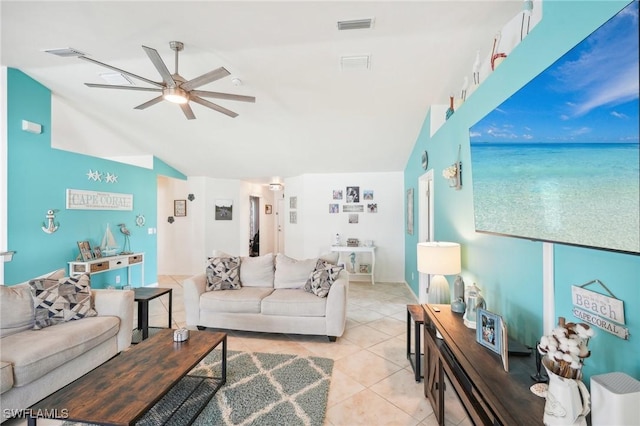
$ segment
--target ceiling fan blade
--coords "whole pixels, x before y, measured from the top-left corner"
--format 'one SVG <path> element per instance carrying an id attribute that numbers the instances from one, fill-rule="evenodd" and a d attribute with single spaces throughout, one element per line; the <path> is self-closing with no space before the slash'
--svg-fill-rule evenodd
<path id="1" fill-rule="evenodd" d="M 96 88 L 120 89 L 139 91 L 144 91 L 161 92 L 163 89 L 155 88 L 151 88 L 134 86 L 116 85 L 103 84 L 85 83 L 86 86 Z"/>
<path id="2" fill-rule="evenodd" d="M 159 54 L 155 49 L 146 46 L 142 46 L 151 61 L 157 70 L 168 87 L 176 87 L 176 83 Z"/>
<path id="3" fill-rule="evenodd" d="M 191 108 L 188 103 L 184 103 L 186 104 L 181 104 L 179 105 L 181 108 L 184 114 L 188 120 L 191 120 L 196 118 Z"/>
<path id="4" fill-rule="evenodd" d="M 134 109 L 142 110 L 147 108 L 160 102 L 163 101 L 164 98 L 161 96 L 154 98 L 142 104 L 135 107 Z"/>
<path id="5" fill-rule="evenodd" d="M 231 73 L 223 67 L 219 68 L 211 71 L 184 83 L 180 87 L 185 90 L 188 91 L 227 76 Z"/>
<path id="6" fill-rule="evenodd" d="M 211 97 L 215 98 L 232 100 L 237 101 L 250 102 L 255 103 L 255 97 L 251 96 L 247 96 L 232 94 L 216 92 L 196 90 L 191 90 L 190 94 L 203 97 Z"/>
<path id="7" fill-rule="evenodd" d="M 79 59 L 85 60 L 96 64 L 115 71 L 129 76 L 159 87 L 164 87 L 163 84 L 153 81 L 137 75 L 124 70 L 118 68 L 84 56 L 78 56 Z"/>
<path id="8" fill-rule="evenodd" d="M 190 96 L 190 100 L 204 106 L 229 116 L 235 118 L 238 114 L 225 108 L 213 103 L 201 98 L 197 96 Z"/>

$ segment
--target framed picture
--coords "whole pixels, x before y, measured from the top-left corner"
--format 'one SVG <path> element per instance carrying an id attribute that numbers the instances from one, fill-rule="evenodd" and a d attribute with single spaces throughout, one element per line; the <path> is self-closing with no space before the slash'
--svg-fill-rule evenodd
<path id="1" fill-rule="evenodd" d="M 329 204 L 329 213 L 331 214 L 335 213 L 339 213 L 339 204 Z"/>
<path id="2" fill-rule="evenodd" d="M 348 223 L 351 224 L 355 224 L 359 223 L 359 216 L 357 213 L 353 213 L 348 215 Z"/>
<path id="3" fill-rule="evenodd" d="M 360 264 L 359 267 L 359 273 L 369 273 L 371 272 L 370 265 L 368 264 Z"/>
<path id="4" fill-rule="evenodd" d="M 233 202 L 232 200 L 224 199 L 217 199 L 215 202 L 215 220 L 232 220 Z"/>
<path id="5" fill-rule="evenodd" d="M 350 205 L 352 204 L 346 205 L 347 204 L 343 205 L 343 212 L 354 213 L 360 212 L 364 212 L 364 206 L 360 204 L 354 205 Z"/>
<path id="6" fill-rule="evenodd" d="M 373 200 L 374 196 L 374 191 L 372 190 L 363 190 L 363 200 Z"/>
<path id="7" fill-rule="evenodd" d="M 343 191 L 341 190 L 333 190 L 333 200 L 342 200 L 343 198 Z"/>
<path id="8" fill-rule="evenodd" d="M 297 209 L 297 196 L 293 196 L 289 198 L 290 204 L 290 208 L 293 209 Z"/>
<path id="9" fill-rule="evenodd" d="M 360 201 L 360 187 L 358 186 L 347 186 L 346 189 L 346 202 L 349 203 L 359 203 Z"/>
<path id="10" fill-rule="evenodd" d="M 174 200 L 174 216 L 177 217 L 183 217 L 187 216 L 187 209 L 186 200 Z"/>
<path id="11" fill-rule="evenodd" d="M 295 211 L 291 211 L 290 214 L 290 223 L 293 224 L 297 224 L 297 212 Z"/>
<path id="12" fill-rule="evenodd" d="M 407 223 L 406 224 L 407 232 L 410 236 L 414 234 L 414 218 L 413 214 L 414 206 L 414 191 L 412 187 L 407 190 L 407 195 L 406 208 L 407 206 L 406 219 Z"/>
<path id="13" fill-rule="evenodd" d="M 92 251 L 91 247 L 88 241 L 79 241 L 77 242 L 81 257 L 83 261 L 88 261 L 92 259 L 93 258 Z"/>
<path id="14" fill-rule="evenodd" d="M 93 257 L 96 259 L 101 258 L 102 256 L 101 248 L 99 246 L 95 246 L 93 250 Z"/>
<path id="15" fill-rule="evenodd" d="M 269 204 L 265 204 L 265 214 L 272 214 L 272 205 Z"/>
<path id="16" fill-rule="evenodd" d="M 370 213 L 377 213 L 377 203 L 371 203 L 367 204 L 367 211 Z"/>
<path id="17" fill-rule="evenodd" d="M 502 356 L 503 344 L 506 336 L 503 336 L 503 323 L 502 318 L 498 315 L 481 308 L 477 308 L 477 316 L 476 339 L 478 343 L 501 356 Z"/>

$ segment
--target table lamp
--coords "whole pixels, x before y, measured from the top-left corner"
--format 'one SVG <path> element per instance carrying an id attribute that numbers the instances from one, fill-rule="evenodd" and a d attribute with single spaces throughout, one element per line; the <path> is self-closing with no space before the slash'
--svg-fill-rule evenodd
<path id="1" fill-rule="evenodd" d="M 417 244 L 417 268 L 419 272 L 432 275 L 428 290 L 427 303 L 434 304 L 446 304 L 450 303 L 450 293 L 449 284 L 444 275 L 451 275 L 461 273 L 461 257 L 460 244 L 449 242 L 424 242 Z"/>

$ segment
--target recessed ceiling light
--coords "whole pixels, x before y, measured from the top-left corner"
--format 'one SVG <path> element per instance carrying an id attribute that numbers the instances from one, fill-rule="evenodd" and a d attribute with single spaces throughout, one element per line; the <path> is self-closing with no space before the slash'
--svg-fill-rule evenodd
<path id="1" fill-rule="evenodd" d="M 100 77 L 108 83 L 116 85 L 134 85 L 133 81 L 125 75 L 121 73 L 100 73 Z"/>
<path id="2" fill-rule="evenodd" d="M 366 18 L 364 19 L 349 20 L 341 21 L 337 21 L 337 26 L 339 31 L 345 30 L 360 29 L 371 29 L 373 26 L 373 18 Z"/>
<path id="3" fill-rule="evenodd" d="M 64 57 L 71 57 L 86 56 L 86 54 L 78 50 L 71 48 L 67 47 L 69 48 L 65 48 L 47 49 L 43 51 L 57 56 Z"/>

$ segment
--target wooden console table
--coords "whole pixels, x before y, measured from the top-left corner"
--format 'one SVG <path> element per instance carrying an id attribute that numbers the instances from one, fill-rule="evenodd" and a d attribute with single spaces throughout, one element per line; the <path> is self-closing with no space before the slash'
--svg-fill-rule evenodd
<path id="1" fill-rule="evenodd" d="M 144 286 L 144 253 L 132 253 L 130 254 L 118 255 L 99 258 L 86 261 L 76 261 L 68 262 L 69 266 L 69 273 L 71 277 L 87 273 L 91 275 L 123 268 L 127 268 L 127 285 L 131 285 L 131 265 L 141 265 L 141 281 L 140 285 Z"/>
<path id="2" fill-rule="evenodd" d="M 343 253 L 370 253 L 371 257 L 371 268 L 369 272 L 361 272 L 355 271 L 351 272 L 347 271 L 350 275 L 359 275 L 370 276 L 372 285 L 375 284 L 374 276 L 375 270 L 375 246 L 357 246 L 353 247 L 345 246 L 337 246 L 333 245 L 335 246 L 331 246 L 331 251 L 339 253 L 339 257 Z"/>
<path id="3" fill-rule="evenodd" d="M 535 362 L 533 356 L 509 356 L 509 372 L 504 371 L 500 357 L 476 342 L 475 331 L 464 326 L 462 316 L 451 312 L 450 305 L 438 305 L 422 304 L 425 313 L 424 322 L 424 394 L 430 401 L 439 424 L 444 425 L 444 375 L 445 372 L 474 425 L 525 425 L 542 424 L 545 400 L 532 394 L 529 389 L 534 383 L 529 376 L 535 372 Z M 436 329 L 441 333 L 442 339 L 436 338 Z"/>

